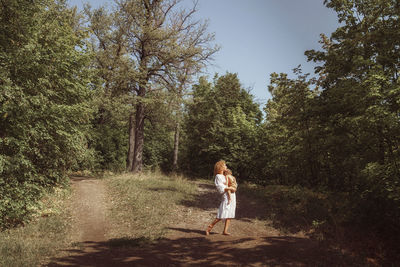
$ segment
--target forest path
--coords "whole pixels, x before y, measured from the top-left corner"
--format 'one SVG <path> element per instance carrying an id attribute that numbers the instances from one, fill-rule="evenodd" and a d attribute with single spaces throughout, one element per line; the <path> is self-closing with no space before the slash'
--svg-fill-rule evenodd
<path id="1" fill-rule="evenodd" d="M 240 193 L 240 185 L 237 195 L 236 219 L 232 220 L 229 230 L 230 236 L 222 235 L 225 222 L 218 222 L 211 232 L 209 236 L 205 236 L 205 230 L 215 217 L 220 201 L 214 185 L 196 181 L 198 192 L 196 199 L 183 202 L 178 213 L 179 221 L 173 226 L 169 227 L 170 231 L 163 245 L 155 246 L 155 252 L 163 254 L 162 258 L 171 265 L 186 266 L 194 265 L 199 266 L 336 266 L 337 255 L 316 241 L 309 238 L 303 233 L 285 234 L 273 227 L 271 222 L 262 217 L 267 209 L 266 204 L 257 199 L 253 196 Z"/>
<path id="2" fill-rule="evenodd" d="M 72 211 L 72 236 L 70 237 L 74 244 L 79 248 L 63 251 L 64 257 L 49 264 L 49 266 L 98 266 L 97 257 L 92 257 L 91 254 L 99 252 L 96 246 L 96 244 L 107 241 L 105 237 L 108 227 L 106 215 L 107 214 L 106 195 L 106 188 L 103 180 L 91 178 L 75 177 L 71 177 L 72 199 L 71 203 Z M 80 259 L 79 261 L 71 260 L 77 257 Z"/>
<path id="3" fill-rule="evenodd" d="M 267 208 L 252 196 L 240 195 L 240 187 L 237 196 L 237 219 L 232 220 L 230 231 L 232 236 L 222 236 L 223 222 L 217 224 L 209 236 L 205 236 L 205 229 L 215 216 L 219 201 L 214 186 L 201 182 L 194 182 L 198 189 L 197 198 L 182 202 L 177 208 L 175 224 L 169 226 L 167 236 L 154 244 L 134 247 L 115 247 L 105 238 L 108 227 L 106 216 L 106 197 L 104 181 L 92 179 L 72 179 L 74 194 L 73 206 L 74 230 L 74 238 L 81 247 L 66 251 L 47 266 L 190 266 L 194 265 L 211 266 L 338 266 L 338 254 L 300 233 L 291 235 L 283 234 L 278 230 L 269 226 L 267 221 L 257 218 Z"/>
<path id="4" fill-rule="evenodd" d="M 107 209 L 106 202 L 106 193 L 105 186 L 102 180 L 94 179 L 86 179 L 72 178 L 71 181 L 74 194 L 73 200 L 73 217 L 75 221 L 74 227 L 74 231 L 78 236 L 77 241 L 83 243 L 105 241 L 105 235 L 107 226 L 106 221 L 106 213 Z M 85 246 L 84 250 L 90 250 L 90 247 Z"/>

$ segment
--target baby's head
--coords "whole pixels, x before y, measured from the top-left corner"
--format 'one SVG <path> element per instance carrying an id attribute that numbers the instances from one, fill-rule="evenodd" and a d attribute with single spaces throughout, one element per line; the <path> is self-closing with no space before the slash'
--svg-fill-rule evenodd
<path id="1" fill-rule="evenodd" d="M 230 175 L 232 175 L 232 171 L 230 169 L 226 169 L 223 173 L 225 176 Z"/>

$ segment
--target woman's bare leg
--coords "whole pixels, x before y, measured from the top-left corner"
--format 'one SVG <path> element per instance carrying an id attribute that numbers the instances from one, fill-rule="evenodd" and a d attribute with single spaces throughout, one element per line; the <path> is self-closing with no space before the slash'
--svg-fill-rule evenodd
<path id="1" fill-rule="evenodd" d="M 218 224 L 218 222 L 222 220 L 217 218 L 207 227 L 206 231 L 206 235 L 209 235 L 210 232 L 217 222 Z"/>
<path id="2" fill-rule="evenodd" d="M 230 232 L 229 234 L 228 229 L 230 224 L 230 220 L 232 219 L 226 219 L 225 221 L 225 225 L 223 233 L 225 235 L 230 235 Z"/>

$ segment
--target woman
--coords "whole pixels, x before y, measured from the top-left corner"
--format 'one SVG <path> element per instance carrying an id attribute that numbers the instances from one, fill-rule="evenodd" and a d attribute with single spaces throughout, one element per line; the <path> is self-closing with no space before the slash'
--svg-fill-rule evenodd
<path id="1" fill-rule="evenodd" d="M 222 174 L 227 168 L 225 161 L 221 160 L 216 163 L 214 167 L 215 184 L 219 193 L 221 194 L 222 200 L 219 207 L 216 219 L 207 227 L 206 231 L 206 235 L 209 235 L 210 232 L 215 225 L 217 223 L 223 219 L 225 219 L 225 225 L 223 233 L 225 235 L 230 235 L 228 229 L 230 224 L 230 220 L 235 217 L 236 201 L 235 191 L 237 191 L 232 187 L 228 187 L 227 178 Z M 231 200 L 228 204 L 228 197 L 226 192 L 231 190 L 232 194 L 231 195 Z"/>

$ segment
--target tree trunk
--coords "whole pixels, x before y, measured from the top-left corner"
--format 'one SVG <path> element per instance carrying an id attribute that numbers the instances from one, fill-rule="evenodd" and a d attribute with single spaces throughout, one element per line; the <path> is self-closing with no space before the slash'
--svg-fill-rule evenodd
<path id="1" fill-rule="evenodd" d="M 308 166 L 310 171 L 311 179 L 312 179 L 311 183 L 314 184 L 318 183 L 319 180 L 318 179 L 316 170 L 315 166 L 315 162 L 313 158 L 315 157 L 315 153 L 313 153 L 312 144 L 312 140 L 311 136 L 309 123 L 308 118 L 305 122 L 306 130 L 306 140 L 308 148 L 307 156 Z"/>
<path id="2" fill-rule="evenodd" d="M 180 125 L 179 121 L 177 122 L 176 123 L 174 139 L 174 146 L 173 163 L 173 170 L 174 172 L 177 171 L 178 167 L 178 161 L 179 143 Z"/>
<path id="3" fill-rule="evenodd" d="M 145 110 L 144 105 L 141 101 L 137 104 L 136 111 L 135 133 L 135 144 L 133 161 L 133 165 L 131 170 L 133 173 L 137 173 L 142 171 L 142 165 L 144 141 L 144 126 Z"/>
<path id="4" fill-rule="evenodd" d="M 133 168 L 134 151 L 135 143 L 135 138 L 134 115 L 132 112 L 129 117 L 129 145 L 127 157 L 127 171 L 131 171 Z"/>
<path id="5" fill-rule="evenodd" d="M 383 126 L 379 125 L 378 127 L 378 131 L 379 145 L 378 143 L 379 149 L 379 156 L 378 154 L 379 159 L 379 163 L 382 165 L 386 164 L 385 163 L 385 148 L 384 141 Z"/>

